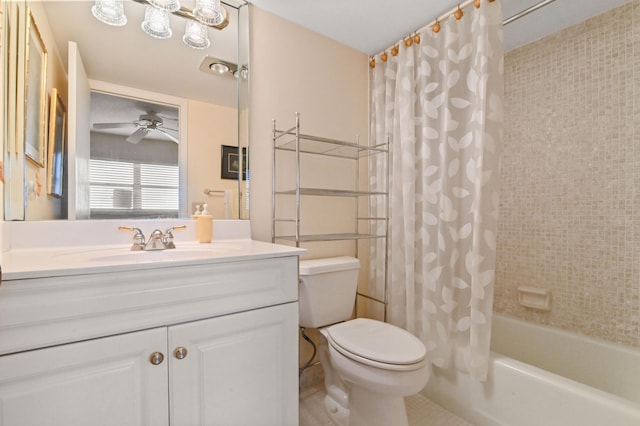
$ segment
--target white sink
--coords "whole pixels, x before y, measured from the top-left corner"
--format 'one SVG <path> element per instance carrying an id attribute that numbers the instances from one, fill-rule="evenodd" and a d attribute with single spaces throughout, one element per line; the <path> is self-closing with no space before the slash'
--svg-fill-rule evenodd
<path id="1" fill-rule="evenodd" d="M 186 249 L 182 250 L 176 249 L 169 249 L 167 250 L 139 251 L 132 251 L 121 253 L 108 254 L 92 256 L 88 258 L 89 261 L 108 262 L 130 261 L 145 262 L 176 260 L 202 259 L 211 257 L 214 254 L 221 254 L 220 250 L 215 250 L 211 249 L 203 250 Z"/>
<path id="2" fill-rule="evenodd" d="M 242 249 L 242 245 L 225 242 L 219 243 L 207 244 L 187 243 L 174 249 L 139 251 L 134 251 L 130 250 L 130 246 L 114 246 L 89 248 L 88 247 L 65 250 L 52 255 L 62 261 L 72 258 L 76 260 L 83 260 L 88 262 L 107 263 L 139 263 L 173 261 L 183 261 L 204 259 L 232 254 Z"/>

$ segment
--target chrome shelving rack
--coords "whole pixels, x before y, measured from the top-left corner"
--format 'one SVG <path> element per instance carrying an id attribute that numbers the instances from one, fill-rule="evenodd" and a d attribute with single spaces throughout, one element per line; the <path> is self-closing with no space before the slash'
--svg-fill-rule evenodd
<path id="1" fill-rule="evenodd" d="M 283 241 L 295 243 L 297 248 L 302 243 L 311 242 L 355 240 L 385 238 L 385 260 L 384 301 L 361 293 L 357 295 L 383 304 L 386 318 L 387 286 L 386 280 L 389 220 L 389 179 L 384 183 L 385 188 L 381 191 L 359 190 L 360 159 L 375 155 L 384 155 L 387 163 L 387 170 L 390 170 L 390 154 L 388 141 L 382 144 L 371 146 L 360 145 L 357 140 L 356 143 L 300 133 L 300 115 L 296 113 L 294 126 L 284 130 L 278 129 L 273 119 L 273 147 L 272 206 L 272 242 Z M 355 199 L 355 228 L 353 233 L 301 234 L 300 229 L 301 220 L 300 207 L 303 198 L 309 196 L 336 197 L 350 197 Z M 355 160 L 354 190 L 306 188 L 301 186 L 301 155 L 315 155 Z M 289 188 L 282 190 L 277 188 L 278 153 L 283 151 L 293 152 L 295 156 L 295 183 Z M 385 215 L 381 217 L 360 216 L 358 198 L 380 196 L 384 197 Z M 292 218 L 276 217 L 278 198 L 284 196 L 295 196 L 295 213 Z M 360 223 L 370 223 L 374 221 L 384 221 L 384 233 L 359 233 Z M 295 225 L 295 233 L 279 234 L 277 224 L 289 222 Z M 356 244 L 356 257 L 358 257 L 358 245 Z"/>

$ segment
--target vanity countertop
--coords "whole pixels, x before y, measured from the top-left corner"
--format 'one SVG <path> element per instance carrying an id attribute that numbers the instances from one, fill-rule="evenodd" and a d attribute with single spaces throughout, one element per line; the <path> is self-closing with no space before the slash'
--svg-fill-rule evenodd
<path id="1" fill-rule="evenodd" d="M 191 265 L 196 265 L 299 255 L 303 254 L 306 250 L 294 247 L 275 244 L 247 239 L 229 239 L 203 244 L 193 241 L 176 241 L 176 249 L 149 251 L 131 251 L 129 244 L 51 247 L 40 249 L 16 249 L 3 252 L 1 257 L 2 273 L 2 280 L 14 280 L 47 277 L 152 269 Z"/>

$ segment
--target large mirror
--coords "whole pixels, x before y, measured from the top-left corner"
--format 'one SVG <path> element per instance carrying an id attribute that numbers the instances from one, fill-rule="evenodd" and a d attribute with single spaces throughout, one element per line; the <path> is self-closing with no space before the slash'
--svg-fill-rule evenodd
<path id="1" fill-rule="evenodd" d="M 4 156 L 4 220 L 22 220 L 189 217 L 197 205 L 207 204 L 214 217 L 248 219 L 248 80 L 248 8 L 244 0 L 225 0 L 222 4 L 227 20 L 216 27 L 205 28 L 211 46 L 199 50 L 187 46 L 183 40 L 189 19 L 182 16 L 192 11 L 196 0 L 181 0 L 182 9 L 169 17 L 172 37 L 164 39 L 147 35 L 142 29 L 147 3 L 142 0 L 124 0 L 125 26 L 108 25 L 93 17 L 94 0 L 56 1 L 1 1 L 2 8 L 3 108 L 2 112 Z M 35 161 L 25 148 L 36 146 L 24 124 L 33 121 L 32 111 L 46 111 L 41 121 L 45 145 L 49 142 L 49 129 L 52 94 L 54 103 L 65 111 L 65 130 L 60 150 L 63 166 L 54 172 L 46 158 L 50 147 L 42 146 L 42 161 Z M 47 52 L 46 68 L 39 79 L 33 76 L 28 57 L 34 50 L 34 36 L 42 41 L 37 52 Z M 61 190 L 51 191 L 48 182 L 53 173 L 62 181 Z M 28 106 L 35 94 L 39 96 L 46 107 L 38 109 Z M 228 155 L 230 148 L 238 161 L 223 164 L 223 150 Z M 35 81 L 46 81 L 39 92 L 33 85 Z"/>

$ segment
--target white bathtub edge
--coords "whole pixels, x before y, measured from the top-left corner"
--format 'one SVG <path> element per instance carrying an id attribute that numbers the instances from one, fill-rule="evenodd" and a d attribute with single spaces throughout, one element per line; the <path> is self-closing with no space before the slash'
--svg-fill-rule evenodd
<path id="1" fill-rule="evenodd" d="M 445 371 L 435 368 L 427 385 L 422 393 L 430 399 L 478 426 L 538 426 L 542 423 L 546 426 L 564 426 L 568 424 L 579 424 L 583 426 L 599 426 L 606 424 L 621 426 L 636 426 L 640 424 L 640 405 L 624 399 L 493 352 L 491 355 L 489 379 L 485 384 L 473 380 L 467 375 L 458 371 Z"/>

